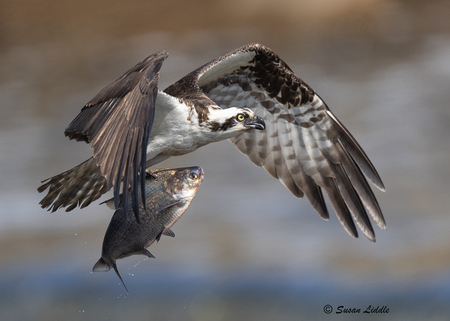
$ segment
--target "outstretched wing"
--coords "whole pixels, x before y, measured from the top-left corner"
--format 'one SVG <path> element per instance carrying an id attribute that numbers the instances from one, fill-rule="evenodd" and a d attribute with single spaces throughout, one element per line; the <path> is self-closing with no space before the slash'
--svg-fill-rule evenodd
<path id="1" fill-rule="evenodd" d="M 139 180 L 144 192 L 145 180 L 146 150 L 155 112 L 155 103 L 158 90 L 159 71 L 168 54 L 163 50 L 150 56 L 129 70 L 114 82 L 105 88 L 83 107 L 80 113 L 72 122 L 65 131 L 65 135 L 72 139 L 90 143 L 94 150 L 94 157 L 102 175 L 106 178 L 106 186 L 107 190 L 114 186 L 114 196 L 116 208 L 118 204 L 121 185 L 124 196 L 128 197 L 128 186 L 131 190 L 133 209 L 138 220 L 138 201 L 137 188 Z M 145 205 L 145 197 L 142 191 L 142 200 Z M 123 207 L 127 206 L 128 202 L 124 200 Z M 124 208 L 125 214 L 128 209 Z"/>
<path id="2" fill-rule="evenodd" d="M 221 107 L 245 107 L 253 109 L 257 115 L 263 117 L 266 123 L 266 131 L 249 131 L 231 139 L 238 149 L 249 157 L 254 164 L 264 167 L 269 174 L 278 179 L 297 197 L 305 195 L 322 218 L 328 219 L 329 215 L 322 194 L 322 189 L 326 192 L 339 219 L 347 232 L 354 237 L 358 236 L 353 219 L 370 240 L 375 241 L 374 232 L 366 211 L 367 210 L 380 228 L 384 229 L 386 225 L 378 203 L 365 177 L 380 189 L 384 190 L 383 183 L 371 162 L 357 142 L 343 125 L 332 113 L 320 97 L 304 82 L 271 50 L 261 45 L 252 44 L 240 48 L 201 67 L 185 77 L 184 82 L 197 82 L 200 90 Z"/>

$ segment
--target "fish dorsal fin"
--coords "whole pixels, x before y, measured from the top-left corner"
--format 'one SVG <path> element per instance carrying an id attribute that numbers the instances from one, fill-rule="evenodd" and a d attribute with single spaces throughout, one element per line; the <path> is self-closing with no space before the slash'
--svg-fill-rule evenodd
<path id="1" fill-rule="evenodd" d="M 181 202 L 181 200 L 179 199 L 174 199 L 172 200 L 167 204 L 162 206 L 161 206 L 157 208 L 156 207 L 156 212 L 160 212 L 161 211 L 177 204 Z"/>
<path id="2" fill-rule="evenodd" d="M 110 270 L 111 268 L 111 266 L 105 261 L 103 257 L 101 257 L 94 266 L 92 271 L 95 272 L 105 272 Z"/>
<path id="3" fill-rule="evenodd" d="M 162 234 L 166 236 L 173 237 L 175 237 L 175 233 L 169 228 L 166 228 Z"/>
<path id="4" fill-rule="evenodd" d="M 117 275 L 121 281 L 127 292 L 128 294 L 129 292 L 119 272 L 117 268 L 117 265 L 114 263 L 112 266 L 114 269 Z"/>
<path id="5" fill-rule="evenodd" d="M 155 258 L 155 256 L 150 253 L 147 249 L 144 249 L 138 253 L 148 256 L 150 258 Z"/>

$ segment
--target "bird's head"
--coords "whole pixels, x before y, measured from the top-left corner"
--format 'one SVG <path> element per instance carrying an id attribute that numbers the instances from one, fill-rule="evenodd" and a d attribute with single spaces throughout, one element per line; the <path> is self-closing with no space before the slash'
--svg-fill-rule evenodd
<path id="1" fill-rule="evenodd" d="M 222 109 L 220 108 L 211 110 L 208 118 L 207 127 L 213 132 L 219 132 L 228 133 L 233 136 L 241 132 L 251 130 L 251 129 L 264 130 L 265 128 L 265 121 L 260 117 L 255 115 L 253 111 L 247 108 L 229 107 L 231 108 Z"/>

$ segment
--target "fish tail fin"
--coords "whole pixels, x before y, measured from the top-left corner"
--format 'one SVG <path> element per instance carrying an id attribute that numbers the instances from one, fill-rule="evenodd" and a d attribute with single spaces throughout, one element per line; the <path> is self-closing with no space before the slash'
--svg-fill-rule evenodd
<path id="1" fill-rule="evenodd" d="M 94 266 L 92 271 L 95 272 L 105 272 L 110 270 L 111 269 L 111 265 L 107 262 L 106 261 L 102 256 L 96 263 Z"/>
<path id="2" fill-rule="evenodd" d="M 112 267 L 115 271 L 117 275 L 126 289 L 127 293 L 129 293 L 129 292 L 117 268 L 117 266 L 115 262 L 113 264 L 109 264 L 102 256 L 93 267 L 93 272 L 105 272 L 110 270 L 111 268 Z"/>
<path id="3" fill-rule="evenodd" d="M 117 268 L 117 265 L 115 264 L 114 263 L 112 267 L 114 268 L 114 269 L 117 275 L 120 279 L 127 292 L 128 294 L 129 292 L 119 272 Z"/>

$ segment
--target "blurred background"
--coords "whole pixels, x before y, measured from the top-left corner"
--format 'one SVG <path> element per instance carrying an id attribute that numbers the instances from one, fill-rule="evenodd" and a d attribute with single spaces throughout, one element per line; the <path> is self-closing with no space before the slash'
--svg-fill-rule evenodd
<path id="1" fill-rule="evenodd" d="M 369 306 L 389 308 L 388 314 L 364 314 L 364 320 L 447 320 L 450 313 L 450 221 L 449 210 L 450 108 L 450 2 L 443 0 L 409 1 L 379 0 L 274 0 L 118 1 L 0 0 L 0 278 L 0 313 L 2 320 L 302 320 L 343 318 L 335 313 L 339 306 L 364 310 Z M 37 204 L 44 195 L 36 192 L 41 180 L 71 168 L 91 156 L 90 146 L 65 139 L 63 131 L 87 101 L 117 77 L 150 54 L 163 49 L 171 54 L 162 67 L 160 87 L 164 88 L 201 65 L 240 46 L 256 41 L 272 48 L 304 80 L 316 90 L 364 148 L 378 170 L 386 186 L 386 192 L 375 191 L 389 227 L 385 232 L 376 227 L 377 243 L 370 242 L 363 236 L 354 240 L 343 230 L 330 206 L 330 221 L 322 221 L 306 199 L 297 199 L 277 181 L 249 161 L 226 141 L 201 148 L 196 152 L 164 162 L 159 167 L 202 166 L 207 176 L 190 208 L 174 227 L 175 238 L 164 237 L 149 249 L 157 259 L 134 256 L 118 261 L 118 267 L 131 294 L 127 294 L 114 272 L 91 274 L 92 267 L 100 256 L 103 237 L 113 212 L 104 205 L 98 206 L 108 195 L 83 210 L 47 212 Z M 323 310 L 328 303 L 334 310 L 328 316 Z M 346 319 L 360 319 L 362 315 L 345 315 Z"/>

